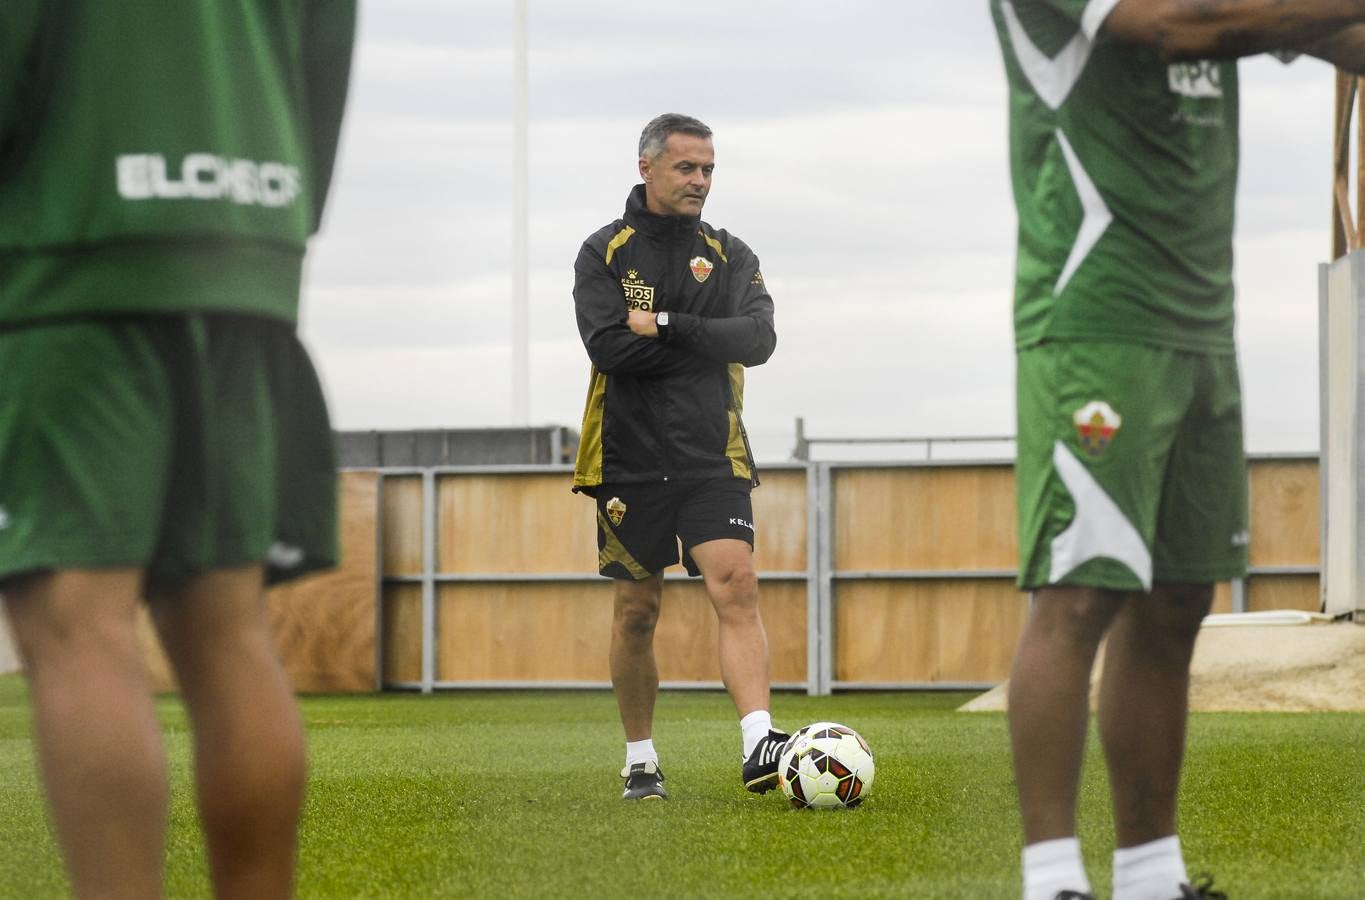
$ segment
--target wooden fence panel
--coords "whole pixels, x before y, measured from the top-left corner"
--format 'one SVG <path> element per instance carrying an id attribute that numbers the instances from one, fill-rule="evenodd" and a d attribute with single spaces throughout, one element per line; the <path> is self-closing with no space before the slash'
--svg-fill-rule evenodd
<path id="1" fill-rule="evenodd" d="M 438 596 L 438 680 L 463 682 L 566 681 L 609 682 L 608 656 L 611 634 L 613 586 L 608 579 L 569 584 L 543 583 L 481 583 L 441 584 Z M 720 681 L 716 618 L 700 581 L 666 581 L 654 645 L 660 678 L 665 681 Z M 804 585 L 771 582 L 761 587 L 761 601 L 776 681 L 804 681 L 806 666 L 806 625 Z"/>
<path id="2" fill-rule="evenodd" d="M 383 530 L 382 539 L 382 570 L 384 575 L 419 574 L 423 567 L 423 529 L 424 525 L 423 480 L 421 475 L 383 476 L 382 489 Z"/>
<path id="3" fill-rule="evenodd" d="M 438 536 L 437 571 L 448 573 L 558 573 L 596 571 L 596 527 L 594 500 L 571 492 L 571 476 L 565 472 L 541 474 L 471 474 L 443 475 L 438 480 Z"/>
<path id="4" fill-rule="evenodd" d="M 1251 612 L 1278 610 L 1295 610 L 1318 612 L 1321 608 L 1319 581 L 1317 575 L 1258 575 L 1248 581 L 1247 610 Z"/>
<path id="5" fill-rule="evenodd" d="M 422 588 L 420 584 L 390 584 L 383 588 L 383 677 L 386 684 L 420 682 L 422 675 Z"/>
<path id="6" fill-rule="evenodd" d="M 608 681 L 607 656 L 613 601 L 609 582 L 604 582 L 567 585 L 548 583 L 482 583 L 442 584 L 437 592 L 438 681 Z"/>
<path id="7" fill-rule="evenodd" d="M 1027 611 L 1027 598 L 1003 578 L 853 580 L 837 578 L 837 573 L 859 571 L 1011 571 L 1017 566 L 1012 468 L 1006 464 L 834 468 L 833 548 L 836 681 L 876 683 L 989 682 L 1004 678 Z M 606 581 L 451 582 L 439 585 L 438 681 L 607 681 L 611 585 Z M 590 500 L 569 493 L 565 472 L 454 474 L 438 476 L 438 571 L 450 574 L 495 573 L 509 576 L 593 572 L 596 523 Z M 1276 458 L 1250 461 L 1252 566 L 1315 567 L 1319 560 L 1317 460 Z M 715 620 L 700 583 L 668 581 L 656 645 L 664 681 L 717 681 Z M 807 477 L 804 469 L 768 469 L 754 497 L 758 569 L 775 572 L 807 571 Z M 771 580 L 762 586 L 775 682 L 803 682 L 806 677 L 806 584 Z M 385 573 L 415 575 L 421 571 L 421 478 L 403 475 L 385 479 Z M 420 587 L 392 584 L 385 590 L 385 680 L 410 682 L 420 679 Z M 1247 609 L 1318 609 L 1317 574 L 1254 574 L 1246 584 Z M 1214 611 L 1231 611 L 1231 592 L 1225 583 L 1216 589 Z"/>
<path id="8" fill-rule="evenodd" d="M 1283 566 L 1318 567 L 1321 563 L 1321 534 L 1319 468 L 1317 459 L 1264 459 L 1252 461 L 1249 467 L 1251 525 L 1249 554 L 1251 566 Z M 1290 609 L 1316 612 L 1321 609 L 1320 575 L 1313 572 L 1305 574 L 1254 574 L 1247 579 L 1247 611 Z"/>
<path id="9" fill-rule="evenodd" d="M 808 528 L 807 505 L 807 476 L 805 470 L 774 470 L 760 470 L 761 485 L 752 492 L 755 530 L 755 565 L 762 571 L 804 571 L 807 567 L 807 544 Z"/>
<path id="10" fill-rule="evenodd" d="M 834 565 L 837 570 L 927 570 L 1010 569 L 1016 565 L 1017 553 L 1012 467 L 1003 465 L 849 469 L 837 470 L 834 485 Z"/>
<path id="11" fill-rule="evenodd" d="M 995 682 L 1007 677 L 1013 650 L 1027 613 L 1027 598 L 1006 579 L 911 581 L 873 580 L 839 584 L 835 602 L 835 680 L 876 683 Z"/>
<path id="12" fill-rule="evenodd" d="M 1313 459 L 1267 459 L 1252 461 L 1249 467 L 1250 497 L 1250 561 L 1252 566 L 1320 565 L 1320 498 L 1317 460 Z"/>

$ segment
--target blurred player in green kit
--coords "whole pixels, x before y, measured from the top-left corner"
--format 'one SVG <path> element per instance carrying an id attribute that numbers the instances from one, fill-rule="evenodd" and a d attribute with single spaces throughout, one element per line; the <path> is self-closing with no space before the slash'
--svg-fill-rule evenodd
<path id="1" fill-rule="evenodd" d="M 213 882 L 219 897 L 283 898 L 291 893 L 305 770 L 304 738 L 292 692 L 274 651 L 265 613 L 263 585 L 335 563 L 335 455 L 326 409 L 312 364 L 295 333 L 305 243 L 318 226 L 331 175 L 348 80 L 355 21 L 354 0 L 179 0 L 173 3 L 98 4 L 91 0 L 6 0 L 0 7 L 0 589 L 29 679 L 38 757 L 56 835 L 77 897 L 160 895 L 168 805 L 166 760 L 136 631 L 137 609 L 145 597 L 181 687 L 193 730 L 197 794 Z"/>
<path id="2" fill-rule="evenodd" d="M 1173 900 L 1224 895 L 1188 877 L 1176 831 L 1176 802 L 1185 737 L 1189 665 L 1199 625 L 1210 607 L 1215 582 L 1244 575 L 1247 559 L 1247 493 L 1239 380 L 1234 343 L 1232 240 L 1239 149 L 1237 57 L 1269 51 L 1306 52 L 1358 72 L 1365 68 L 1365 2 L 1245 0 L 990 0 L 1009 85 L 1011 160 L 1019 227 L 1015 312 L 1017 353 L 1020 586 L 1034 592 L 1033 610 L 1017 651 L 1010 681 L 1009 718 L 1024 831 L 1023 874 L 1025 900 L 1078 900 L 1092 896 L 1076 836 L 1076 797 L 1087 728 L 1089 680 L 1099 641 L 1107 636 L 1098 721 L 1113 793 L 1117 846 L 1114 861 L 1114 900 Z"/>

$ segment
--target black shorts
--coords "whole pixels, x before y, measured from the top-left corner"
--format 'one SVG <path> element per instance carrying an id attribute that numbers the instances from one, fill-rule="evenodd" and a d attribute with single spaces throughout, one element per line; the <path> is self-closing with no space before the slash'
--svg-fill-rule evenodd
<path id="1" fill-rule="evenodd" d="M 642 580 L 679 561 L 679 540 L 682 548 L 682 562 L 692 577 L 701 574 L 690 554 L 691 548 L 714 539 L 738 539 L 753 545 L 754 537 L 750 481 L 740 479 L 720 478 L 695 481 L 603 484 L 596 491 L 600 575 L 612 578 Z"/>

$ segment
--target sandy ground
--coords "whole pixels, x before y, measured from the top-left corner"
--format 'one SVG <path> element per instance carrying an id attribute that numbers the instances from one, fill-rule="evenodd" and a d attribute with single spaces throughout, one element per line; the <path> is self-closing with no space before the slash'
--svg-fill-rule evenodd
<path id="1" fill-rule="evenodd" d="M 1207 627 L 1201 630 L 1192 664 L 1191 709 L 1199 711 L 1293 711 L 1298 712 L 1365 711 L 1365 626 L 1350 624 L 1318 624 L 1310 625 L 1247 625 Z M 1006 709 L 1005 683 L 962 706 L 961 711 L 997 711 Z M 1092 682 L 1092 706 L 1096 696 Z"/>

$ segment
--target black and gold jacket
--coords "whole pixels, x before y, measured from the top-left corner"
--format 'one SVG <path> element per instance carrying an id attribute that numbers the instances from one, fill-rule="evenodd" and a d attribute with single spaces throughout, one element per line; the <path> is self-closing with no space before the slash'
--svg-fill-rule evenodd
<path id="1" fill-rule="evenodd" d="M 758 481 L 742 422 L 744 368 L 766 362 L 776 346 L 772 300 L 766 289 L 755 254 L 741 240 L 694 217 L 661 216 L 647 211 L 643 184 L 635 186 L 628 197 L 624 216 L 594 233 L 584 243 L 576 260 L 574 296 L 578 325 L 592 368 L 574 477 L 574 490 L 591 494 L 602 483 L 731 477 Z M 669 323 L 659 338 L 636 336 L 626 324 L 629 309 L 669 313 Z"/>

